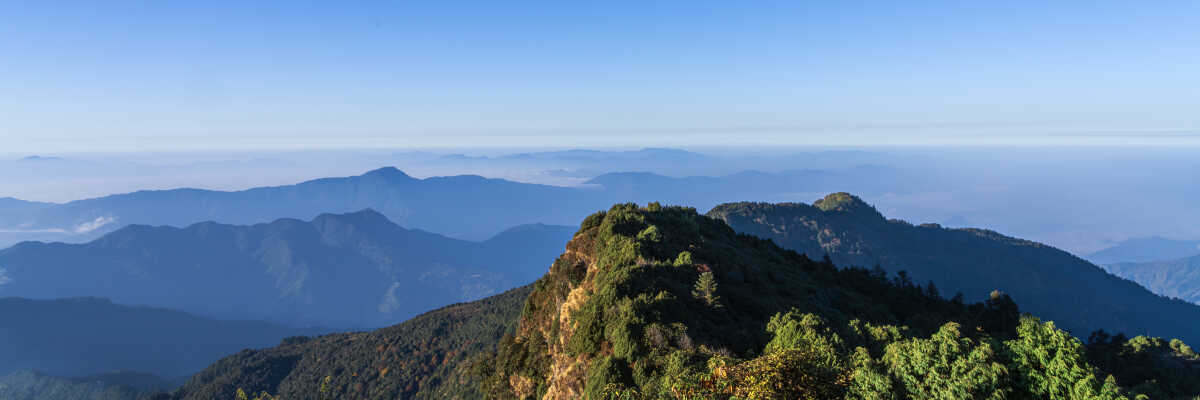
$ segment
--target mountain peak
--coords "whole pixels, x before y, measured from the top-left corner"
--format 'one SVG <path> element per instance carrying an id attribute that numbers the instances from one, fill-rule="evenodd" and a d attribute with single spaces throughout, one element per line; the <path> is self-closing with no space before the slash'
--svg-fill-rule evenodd
<path id="1" fill-rule="evenodd" d="M 878 213 L 873 207 L 862 200 L 858 197 L 845 192 L 836 192 L 828 195 L 821 199 L 814 202 L 813 206 L 823 211 L 845 211 L 852 212 L 860 210 L 870 210 L 871 212 Z"/>
<path id="2" fill-rule="evenodd" d="M 367 208 L 359 211 L 339 214 L 329 213 L 324 213 L 319 215 L 313 219 L 313 223 L 319 225 L 334 221 L 353 224 L 377 224 L 394 225 L 394 223 L 383 214 L 371 208 Z"/>
<path id="3" fill-rule="evenodd" d="M 367 172 L 362 176 L 375 177 L 381 177 L 386 179 L 407 180 L 413 180 L 415 179 L 395 167 L 389 166 L 380 168 Z"/>

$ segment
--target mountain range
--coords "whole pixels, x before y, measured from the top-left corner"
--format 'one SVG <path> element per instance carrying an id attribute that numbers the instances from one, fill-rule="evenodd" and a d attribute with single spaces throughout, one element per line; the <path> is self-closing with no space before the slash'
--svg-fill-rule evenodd
<path id="1" fill-rule="evenodd" d="M 1085 258 L 1099 265 L 1122 263 L 1135 263 L 1172 260 L 1193 256 L 1200 255 L 1200 241 L 1178 240 L 1156 237 L 1149 237 L 1128 239 L 1108 248 L 1089 254 Z"/>
<path id="2" fill-rule="evenodd" d="M 1133 281 L 1160 295 L 1181 299 L 1196 304 L 1200 304 L 1200 256 L 1194 256 L 1172 260 L 1131 263 L 1117 263 L 1102 266 L 1111 273 Z"/>
<path id="3" fill-rule="evenodd" d="M 123 226 L 141 224 L 183 227 L 206 220 L 229 224 L 256 224 L 283 218 L 310 218 L 323 213 L 346 213 L 371 208 L 408 227 L 427 230 L 458 238 L 482 240 L 513 226 L 532 223 L 570 224 L 606 202 L 589 190 L 514 182 L 469 175 L 417 179 L 391 167 L 371 171 L 360 176 L 318 179 L 293 185 L 257 188 L 233 192 L 191 189 L 143 191 L 55 204 L 20 202 L 16 208 L 0 208 L 0 230 L 15 232 L 57 232 L 61 238 L 73 240 L 94 238 Z"/>
<path id="4" fill-rule="evenodd" d="M 939 296 L 935 287 L 915 284 L 902 274 L 890 278 L 881 270 L 839 267 L 780 247 L 771 241 L 736 232 L 722 220 L 701 215 L 689 208 L 623 204 L 588 217 L 547 274 L 529 286 L 482 300 L 443 308 L 390 328 L 362 334 L 331 335 L 233 355 L 209 367 L 167 398 L 181 399 L 230 398 L 238 392 L 275 394 L 288 399 L 351 398 L 525 399 L 764 398 L 939 398 L 1062 398 L 1115 399 L 1138 398 L 1182 398 L 1200 393 L 1200 356 L 1182 342 L 1141 336 L 1132 338 L 1097 332 L 1084 343 L 1049 323 L 1021 313 L 1010 297 L 997 291 L 978 304 Z"/>
<path id="5" fill-rule="evenodd" d="M 641 172 L 609 173 L 592 178 L 579 187 L 548 186 L 466 175 L 417 179 L 393 167 L 377 169 L 358 176 L 318 179 L 291 185 L 255 188 L 241 191 L 221 191 L 194 189 L 148 190 L 56 204 L 0 199 L 0 247 L 28 240 L 83 243 L 128 225 L 163 225 L 181 227 L 207 221 L 241 225 L 263 223 L 282 218 L 308 219 L 323 213 L 346 213 L 371 208 L 404 226 L 467 240 L 484 240 L 512 226 L 535 223 L 571 225 L 595 209 L 621 201 L 666 201 L 706 208 L 725 202 L 749 199 L 784 200 L 805 192 L 826 192 L 832 188 L 869 193 L 913 191 L 913 183 L 901 184 L 901 172 L 884 167 L 861 166 L 840 171 L 796 170 L 777 172 L 745 171 L 736 174 L 710 177 L 673 177 Z M 704 156 L 663 150 L 665 154 L 696 161 Z M 581 153 L 579 157 L 621 157 L 621 153 Z"/>
<path id="6" fill-rule="evenodd" d="M 183 228 L 131 225 L 86 244 L 25 242 L 0 252 L 0 295 L 42 299 L 84 296 L 109 298 L 118 303 L 164 307 L 216 318 L 266 320 L 296 326 L 350 329 L 390 325 L 436 307 L 495 294 L 538 278 L 574 231 L 572 227 L 528 225 L 512 228 L 484 242 L 470 242 L 400 227 L 378 212 L 368 210 L 347 214 L 323 214 L 310 221 L 287 219 L 248 226 L 202 223 Z"/>
<path id="7" fill-rule="evenodd" d="M 893 275 L 905 270 L 906 278 L 919 283 L 932 282 L 940 292 L 948 296 L 961 292 L 969 302 L 984 299 L 995 289 L 1011 295 L 1025 310 L 1054 321 L 1081 338 L 1098 329 L 1137 335 L 1176 337 L 1189 342 L 1200 342 L 1200 306 L 1156 295 L 1133 282 L 1110 274 L 1094 264 L 1052 247 L 979 229 L 947 229 L 935 224 L 915 225 L 899 220 L 888 220 L 880 212 L 857 197 L 846 193 L 835 193 L 810 204 L 796 203 L 737 203 L 718 206 L 709 212 L 708 216 L 724 221 L 740 232 L 768 239 L 784 247 L 818 258 L 828 255 L 836 264 L 869 267 L 879 266 Z"/>

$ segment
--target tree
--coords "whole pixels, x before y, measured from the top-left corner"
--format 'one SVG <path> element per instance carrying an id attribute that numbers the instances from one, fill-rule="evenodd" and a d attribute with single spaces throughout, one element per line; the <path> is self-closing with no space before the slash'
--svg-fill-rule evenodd
<path id="1" fill-rule="evenodd" d="M 704 300 L 707 305 L 712 306 L 719 301 L 719 297 L 715 293 L 717 290 L 717 284 L 712 272 L 702 272 L 695 284 L 694 289 L 692 293 L 696 298 Z"/>

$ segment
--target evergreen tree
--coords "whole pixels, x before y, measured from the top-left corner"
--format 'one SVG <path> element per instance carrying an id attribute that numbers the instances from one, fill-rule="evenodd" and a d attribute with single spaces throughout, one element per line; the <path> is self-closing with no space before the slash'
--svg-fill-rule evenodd
<path id="1" fill-rule="evenodd" d="M 692 293 L 696 298 L 704 300 L 707 305 L 712 306 L 716 304 L 720 297 L 715 294 L 717 288 L 717 284 L 712 272 L 702 272 L 695 284 L 694 289 Z"/>

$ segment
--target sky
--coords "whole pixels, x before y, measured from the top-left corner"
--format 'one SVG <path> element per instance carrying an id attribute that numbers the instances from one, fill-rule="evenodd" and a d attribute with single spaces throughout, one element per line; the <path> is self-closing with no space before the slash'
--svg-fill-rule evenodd
<path id="1" fill-rule="evenodd" d="M 934 145 L 1200 145 L 1200 1 L 813 2 L 805 1 L 428 1 L 22 1 L 0 2 L 0 152 L 47 154 L 95 151 L 533 146 Z"/>

